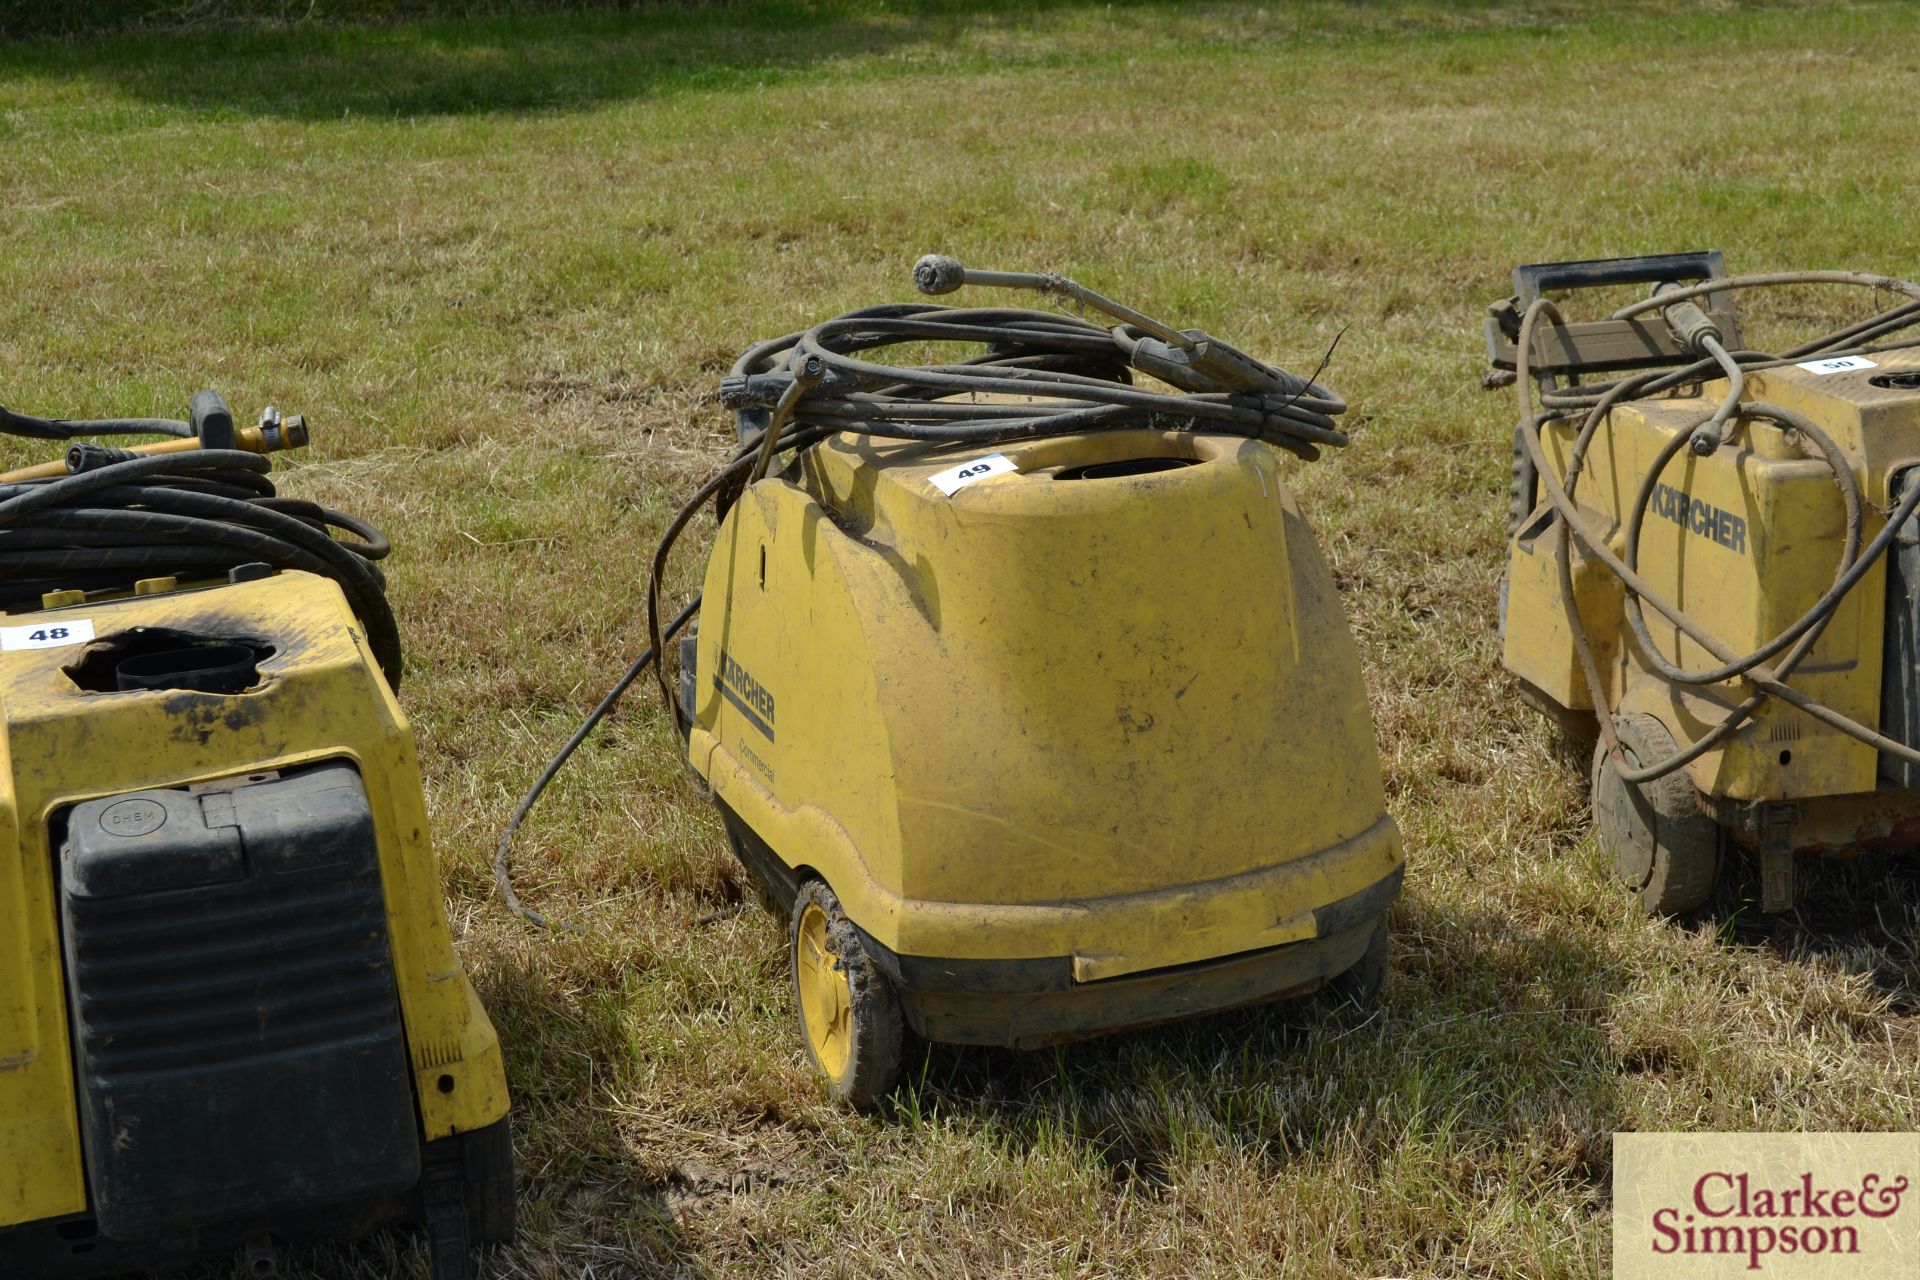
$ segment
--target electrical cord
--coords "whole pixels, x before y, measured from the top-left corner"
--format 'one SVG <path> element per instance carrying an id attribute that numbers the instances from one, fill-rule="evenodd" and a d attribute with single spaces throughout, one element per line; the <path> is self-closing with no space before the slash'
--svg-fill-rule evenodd
<path id="1" fill-rule="evenodd" d="M 262 454 L 235 448 L 206 448 L 151 454 L 78 445 L 68 452 L 68 475 L 0 481 L 0 609 L 37 608 L 43 593 L 56 590 L 125 591 L 139 579 L 170 576 L 188 579 L 222 576 L 241 565 L 258 563 L 325 576 L 340 585 L 390 686 L 398 688 L 403 668 L 401 641 L 377 562 L 388 554 L 389 544 L 372 526 L 337 511 L 278 495 L 267 475 L 272 463 Z M 181 434 L 154 425 L 189 426 L 157 418 L 55 423 L 100 434 Z M 17 423 L 45 424 L 51 421 L 0 411 L 0 432 L 12 432 Z M 68 438 L 51 437 L 30 426 L 29 438 Z"/>
<path id="2" fill-rule="evenodd" d="M 966 284 L 1027 289 L 1100 311 L 1119 322 L 1109 327 L 1063 312 L 1010 308 L 957 308 L 923 302 L 873 305 L 749 347 L 722 381 L 718 399 L 735 413 L 740 445 L 727 462 L 680 507 L 655 546 L 646 591 L 647 647 L 523 795 L 496 850 L 496 884 L 508 908 L 535 925 L 551 928 L 545 916 L 523 904 L 511 885 L 510 846 L 523 821 L 566 761 L 644 670 L 651 667 L 664 707 L 682 737 L 691 729 L 665 674 L 665 645 L 699 610 L 698 596 L 663 626 L 661 595 L 671 551 L 695 515 L 711 501 L 720 515 L 747 486 L 790 466 L 817 443 L 839 435 L 982 448 L 1041 437 L 1128 430 L 1210 433 L 1260 440 L 1310 461 L 1349 442 L 1335 420 L 1348 406 L 1338 394 L 1316 381 L 1333 354 L 1333 345 L 1307 379 L 1255 358 L 1200 330 L 1177 330 L 1057 275 L 970 271 L 951 258 L 932 254 L 915 265 L 914 280 L 922 294 L 943 294 Z M 963 349 L 950 361 L 920 362 L 929 349 L 948 351 Z M 1157 379 L 1165 391 L 1136 384 L 1139 374 Z M 904 357 L 899 364 L 868 357 L 889 353 Z"/>
<path id="3" fill-rule="evenodd" d="M 1524 430 L 1519 432 L 1556 517 L 1554 549 L 1563 609 L 1606 750 L 1626 783 L 1640 784 L 1669 774 L 1723 743 L 1770 698 L 1776 698 L 1882 752 L 1920 764 L 1920 750 L 1887 737 L 1792 688 L 1784 680 L 1810 651 L 1848 593 L 1884 555 L 1906 522 L 1920 507 L 1920 484 L 1894 508 L 1880 532 L 1862 551 L 1863 504 L 1856 479 L 1840 448 L 1811 420 L 1782 406 L 1743 400 L 1746 374 L 1818 355 L 1829 358 L 1894 349 L 1860 344 L 1920 322 L 1920 285 L 1861 273 L 1820 271 L 1721 278 L 1685 288 L 1664 285 L 1652 297 L 1614 312 L 1613 319 L 1627 319 L 1657 308 L 1701 359 L 1608 382 L 1546 392 L 1535 409 L 1530 363 L 1534 330 L 1543 319 L 1561 324 L 1558 308 L 1542 297 L 1522 315 L 1516 347 L 1516 384 Z M 1846 505 L 1846 532 L 1834 582 L 1801 616 L 1753 651 L 1737 655 L 1646 582 L 1637 570 L 1641 532 L 1664 469 L 1684 446 L 1704 457 L 1730 442 L 1739 425 L 1753 420 L 1773 422 L 1801 452 L 1826 463 Z M 1704 735 L 1665 760 L 1629 767 L 1608 714 L 1605 689 L 1574 591 L 1571 556 L 1573 544 L 1620 580 L 1633 644 L 1650 669 L 1672 683 L 1699 687 L 1742 677 L 1756 689 Z M 1670 440 L 1642 477 L 1626 515 L 1624 559 L 1586 528 L 1573 497 L 1588 450 L 1614 406 L 1717 374 L 1727 379 L 1729 389 L 1719 408 Z M 1847 284 L 1903 293 L 1912 300 L 1791 350 L 1786 357 L 1724 349 L 1715 330 L 1690 299 L 1718 291 L 1795 284 Z M 1645 622 L 1647 605 L 1721 664 L 1704 670 L 1687 671 L 1660 653 Z M 1564 480 L 1555 476 L 1540 436 L 1550 422 L 1582 421 L 1568 452 Z M 1783 649 L 1787 652 L 1775 668 L 1765 664 Z"/>
<path id="4" fill-rule="evenodd" d="M 493 870 L 497 888 L 509 909 L 529 922 L 544 928 L 556 927 L 540 912 L 523 904 L 512 884 L 510 866 L 512 843 L 522 824 L 554 777 L 648 666 L 653 664 L 656 648 L 650 644 L 631 665 L 550 761 L 516 808 L 496 849 Z M 672 638 L 699 609 L 700 599 L 697 595 L 665 627 L 665 637 Z M 577 926 L 563 924 L 557 927 L 577 932 Z"/>

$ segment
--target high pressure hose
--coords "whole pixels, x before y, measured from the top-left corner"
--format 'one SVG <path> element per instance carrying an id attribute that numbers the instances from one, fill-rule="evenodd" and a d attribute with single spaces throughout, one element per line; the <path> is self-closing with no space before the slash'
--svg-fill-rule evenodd
<path id="1" fill-rule="evenodd" d="M 642 671 L 651 666 L 662 701 L 681 735 L 689 730 L 664 670 L 665 645 L 698 611 L 698 596 L 663 626 L 661 592 L 670 551 L 695 515 L 711 501 L 722 512 L 752 482 L 792 466 L 809 448 L 837 435 L 980 447 L 1043 437 L 1125 430 L 1153 430 L 1221 434 L 1261 440 L 1308 460 L 1349 441 L 1336 422 L 1346 402 L 1320 382 L 1265 363 L 1200 330 L 1177 330 L 1056 274 L 971 271 L 949 256 L 929 255 L 915 265 L 914 280 L 921 294 L 941 295 L 966 285 L 1028 289 L 1107 315 L 1110 326 L 1060 311 L 954 308 L 924 302 L 867 307 L 746 349 L 721 384 L 718 399 L 735 414 L 740 444 L 727 463 L 686 501 L 667 526 L 652 558 L 646 591 L 648 646 L 542 773 L 517 806 L 496 851 L 493 871 L 508 908 L 546 928 L 546 917 L 522 904 L 511 883 L 509 860 L 513 837 L 551 779 Z M 928 346 L 960 349 L 950 361 L 917 362 Z M 910 361 L 889 364 L 876 357 L 893 350 Z M 1136 385 L 1136 375 L 1149 375 L 1163 387 Z"/>
<path id="2" fill-rule="evenodd" d="M 1810 651 L 1848 593 L 1878 563 L 1920 504 L 1920 484 L 1902 499 L 1873 540 L 1862 550 L 1863 502 L 1851 465 L 1834 441 L 1806 416 L 1777 405 L 1745 399 L 1746 374 L 1808 359 L 1864 355 L 1915 345 L 1910 342 L 1865 345 L 1920 321 L 1920 284 L 1854 272 L 1810 271 L 1712 279 L 1696 286 L 1661 285 L 1649 298 L 1614 312 L 1613 319 L 1628 319 L 1656 309 L 1697 360 L 1607 382 L 1544 392 L 1536 410 L 1530 365 L 1535 330 L 1541 321 L 1561 323 L 1559 310 L 1544 297 L 1531 303 L 1521 318 L 1516 345 L 1516 384 L 1523 429 L 1520 434 L 1555 515 L 1554 551 L 1563 607 L 1603 742 L 1623 780 L 1638 785 L 1672 773 L 1725 741 L 1773 697 L 1880 751 L 1920 764 L 1920 751 L 1887 737 L 1792 688 L 1785 680 Z M 1827 465 L 1846 507 L 1846 529 L 1833 583 L 1797 620 L 1747 654 L 1735 654 L 1648 583 L 1637 570 L 1643 524 L 1666 466 L 1685 447 L 1704 457 L 1729 444 L 1745 423 L 1771 422 L 1800 452 Z M 1618 742 L 1589 636 L 1576 604 L 1571 561 L 1572 544 L 1620 580 L 1633 644 L 1647 666 L 1669 682 L 1695 687 L 1743 678 L 1755 689 L 1709 731 L 1665 760 L 1630 766 Z M 1589 448 L 1614 406 L 1719 375 L 1729 387 L 1716 409 L 1670 440 L 1641 479 L 1626 517 L 1622 558 L 1585 527 L 1573 497 Z M 1721 291 L 1803 284 L 1843 284 L 1901 293 L 1910 301 L 1776 356 L 1750 351 L 1728 352 L 1716 324 L 1691 300 Z M 1720 665 L 1686 671 L 1659 652 L 1646 624 L 1647 606 L 1706 651 Z M 1556 478 L 1540 438 L 1547 424 L 1578 420 L 1581 424 L 1569 449 L 1564 479 Z M 1777 666 L 1766 665 L 1785 650 Z"/>
<path id="3" fill-rule="evenodd" d="M 73 444 L 62 461 L 0 474 L 0 607 L 10 612 L 38 606 L 47 591 L 123 592 L 142 579 L 173 577 L 186 581 L 221 577 L 249 563 L 301 570 L 331 579 L 342 588 L 390 685 L 397 688 L 402 674 L 401 642 L 377 562 L 389 552 L 388 542 L 370 524 L 315 504 L 279 496 L 269 478 L 268 452 L 306 443 L 304 419 L 286 420 L 269 408 L 258 427 L 236 430 L 220 397 L 204 390 L 195 397 L 192 423 L 163 419 L 47 420 L 0 410 L 0 432 L 38 439 L 71 439 L 81 435 L 159 434 L 176 438 L 161 444 L 114 450 L 90 443 Z"/>

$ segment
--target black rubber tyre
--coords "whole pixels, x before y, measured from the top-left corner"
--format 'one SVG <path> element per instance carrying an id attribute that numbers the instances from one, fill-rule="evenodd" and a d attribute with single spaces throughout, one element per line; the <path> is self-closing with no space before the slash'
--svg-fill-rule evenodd
<path id="1" fill-rule="evenodd" d="M 486 1128 L 432 1141 L 422 1149 L 423 1166 L 420 1186 L 419 1219 L 426 1235 L 429 1273 L 434 1280 L 471 1280 L 474 1274 L 473 1248 L 512 1243 L 516 1225 L 515 1182 L 509 1117 L 504 1117 Z"/>
<path id="2" fill-rule="evenodd" d="M 1649 916 L 1680 915 L 1700 908 L 1712 894 L 1719 868 L 1720 830 L 1702 809 L 1684 768 L 1647 783 L 1627 784 L 1601 743 L 1595 747 L 1592 770 L 1592 805 L 1596 833 L 1616 877 L 1639 897 Z M 1615 718 L 1615 726 L 1622 752 L 1633 767 L 1667 758 L 1676 751 L 1675 741 L 1664 725 L 1652 715 L 1634 714 Z"/>
<path id="3" fill-rule="evenodd" d="M 509 1117 L 483 1129 L 462 1136 L 465 1162 L 465 1186 L 471 1244 L 477 1246 L 512 1244 L 517 1224 L 515 1170 Z"/>
<path id="4" fill-rule="evenodd" d="M 899 1078 L 904 1036 L 902 1012 L 894 989 L 873 963 L 830 887 L 818 879 L 803 884 L 792 908 L 789 936 L 796 1009 L 803 1045 L 835 1101 L 862 1110 L 875 1108 L 891 1091 Z"/>
<path id="5" fill-rule="evenodd" d="M 1383 987 L 1388 965 L 1389 943 L 1389 928 L 1386 915 L 1382 914 L 1377 920 L 1365 952 L 1353 966 L 1327 981 L 1326 990 L 1330 997 L 1342 1004 L 1351 1003 L 1366 1009 L 1377 1003 Z"/>

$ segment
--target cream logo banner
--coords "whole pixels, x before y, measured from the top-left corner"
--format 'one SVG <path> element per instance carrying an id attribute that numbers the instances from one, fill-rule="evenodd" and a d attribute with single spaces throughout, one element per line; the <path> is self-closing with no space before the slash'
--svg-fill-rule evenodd
<path id="1" fill-rule="evenodd" d="M 1764 1277 L 1787 1280 L 1873 1280 L 1920 1277 L 1920 1134 L 1691 1134 L 1619 1133 L 1614 1138 L 1614 1280 L 1713 1280 Z"/>

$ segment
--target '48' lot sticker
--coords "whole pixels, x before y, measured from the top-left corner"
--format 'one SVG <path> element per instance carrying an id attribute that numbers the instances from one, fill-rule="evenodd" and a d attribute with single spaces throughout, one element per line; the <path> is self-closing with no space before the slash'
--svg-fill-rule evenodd
<path id="1" fill-rule="evenodd" d="M 0 627 L 0 651 L 6 651 L 62 647 L 91 641 L 95 636 L 93 622 L 89 619 L 61 621 L 57 623 L 43 622 L 11 627 Z"/>

